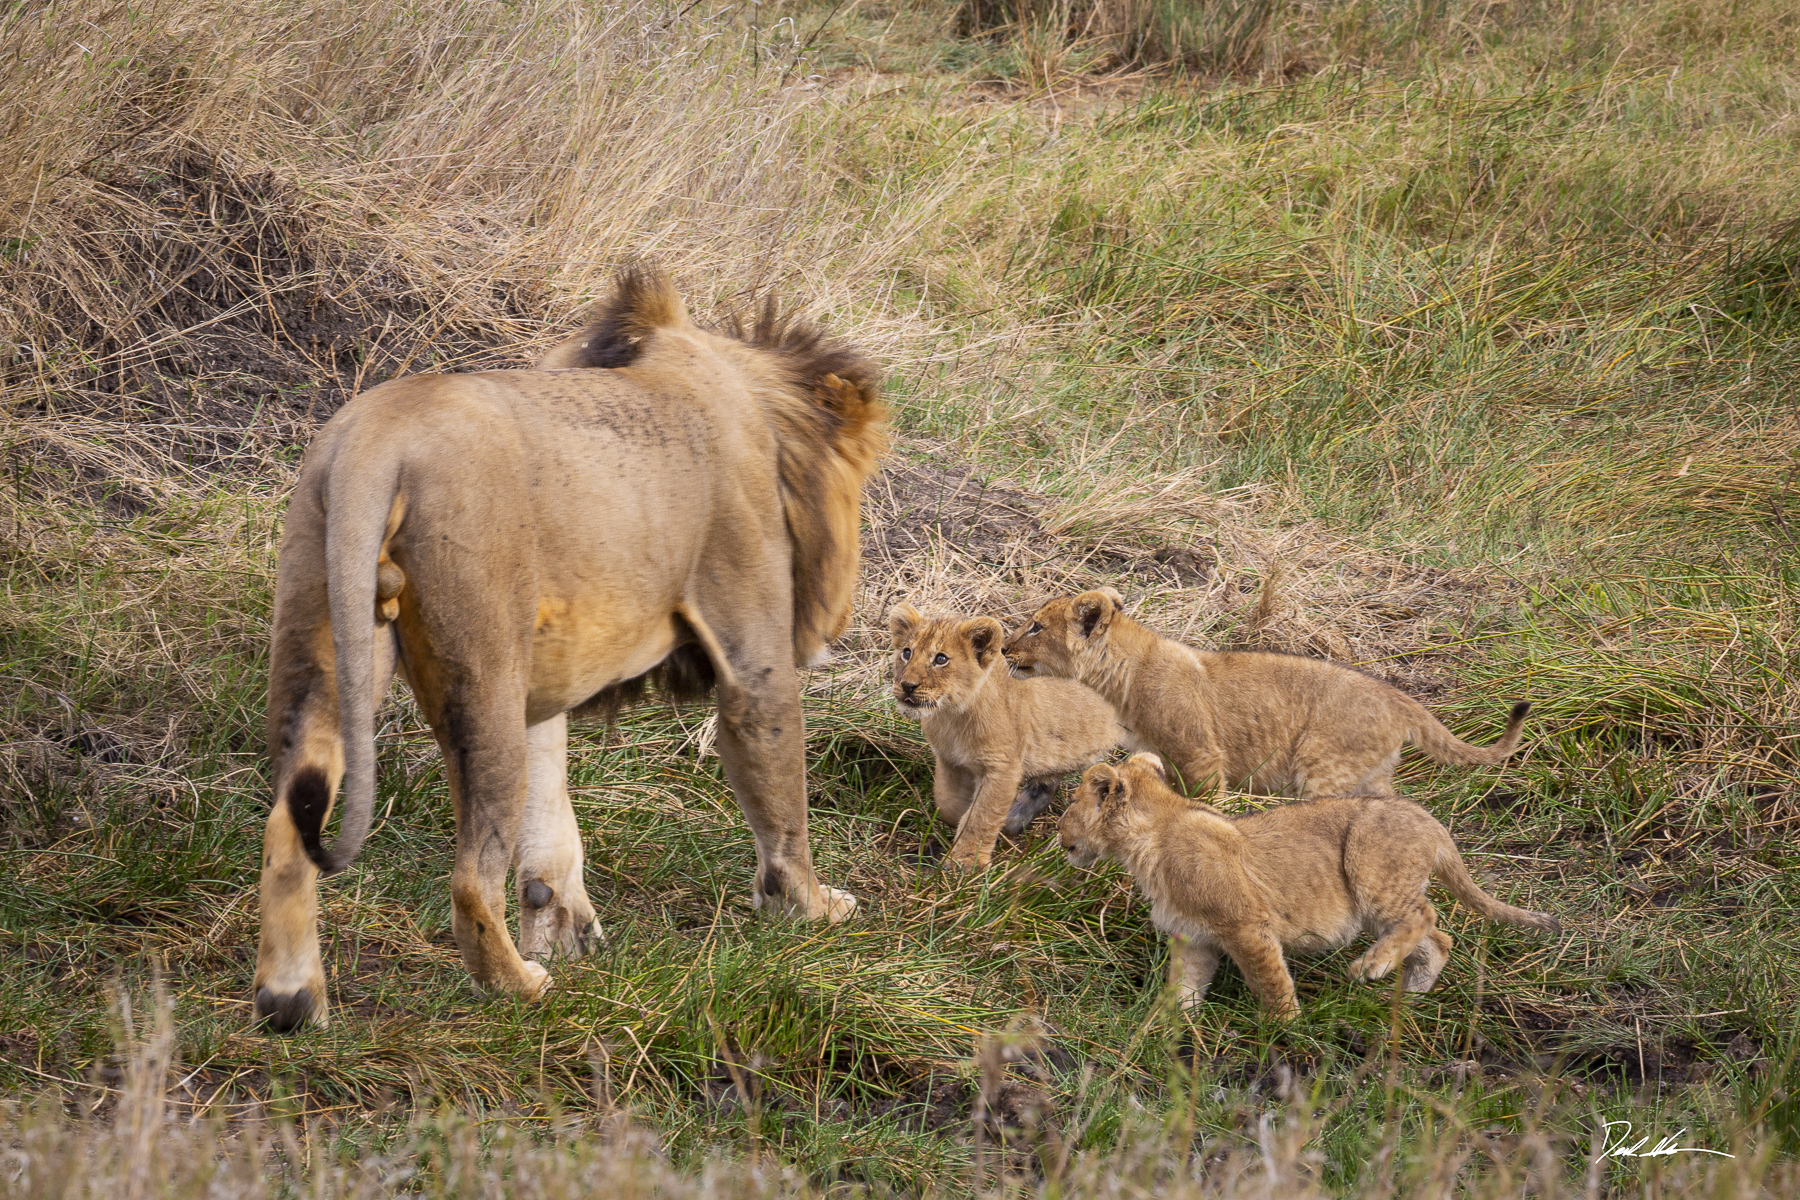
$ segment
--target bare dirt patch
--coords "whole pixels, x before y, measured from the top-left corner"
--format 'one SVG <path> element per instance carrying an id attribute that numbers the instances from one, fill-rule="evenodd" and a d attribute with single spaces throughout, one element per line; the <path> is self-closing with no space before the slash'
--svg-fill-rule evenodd
<path id="1" fill-rule="evenodd" d="M 878 689 L 887 647 L 885 612 L 902 599 L 929 610 L 990 614 L 1010 625 L 1052 596 L 1104 585 L 1118 587 L 1135 615 L 1166 635 L 1202 647 L 1278 650 L 1348 661 L 1427 700 L 1454 685 L 1447 644 L 1465 636 L 1490 610 L 1514 602 L 1516 586 L 1509 578 L 1429 565 L 1429 554 L 1371 551 L 1311 522 L 1286 521 L 1265 496 L 1215 496 L 1199 478 L 1143 484 L 1104 480 L 1084 497 L 1050 497 L 983 471 L 945 447 L 902 440 L 867 490 L 863 589 L 853 630 L 840 646 L 868 677 L 861 685 Z"/>

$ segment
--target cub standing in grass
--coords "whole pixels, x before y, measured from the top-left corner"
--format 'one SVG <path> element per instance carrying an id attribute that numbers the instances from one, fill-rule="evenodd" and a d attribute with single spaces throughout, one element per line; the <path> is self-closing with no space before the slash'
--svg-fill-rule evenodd
<path id="1" fill-rule="evenodd" d="M 894 695 L 901 712 L 919 719 L 935 756 L 934 795 L 939 814 L 958 828 L 945 865 L 959 867 L 989 865 L 998 833 L 1019 834 L 1053 798 L 1059 778 L 1103 758 L 1124 737 L 1111 706 L 1092 690 L 1068 680 L 1014 680 L 999 653 L 1005 630 L 993 618 L 925 617 L 909 603 L 891 609 L 889 619 L 894 649 Z"/>
<path id="2" fill-rule="evenodd" d="M 1447 830 L 1420 806 L 1398 797 L 1341 797 L 1295 803 L 1234 819 L 1168 788 L 1158 757 L 1140 753 L 1119 766 L 1092 766 L 1057 829 L 1069 861 L 1082 867 L 1104 857 L 1122 864 L 1152 905 L 1153 924 L 1176 940 L 1169 967 L 1184 1006 L 1200 1003 L 1224 953 L 1234 960 L 1265 1007 L 1284 1020 L 1299 1013 L 1283 950 L 1313 952 L 1339 948 L 1367 931 L 1378 940 L 1348 967 L 1352 979 L 1378 980 L 1404 967 L 1403 986 L 1412 993 L 1430 990 L 1446 963 L 1453 939 L 1440 930 L 1425 891 L 1432 878 L 1484 918 L 1558 933 L 1557 919 L 1500 903 L 1475 884 Z"/>
<path id="3" fill-rule="evenodd" d="M 1162 637 L 1124 614 L 1120 593 L 1108 588 L 1052 600 L 1010 636 L 1003 651 L 1016 673 L 1075 679 L 1097 691 L 1115 706 L 1132 740 L 1169 758 L 1180 786 L 1191 794 L 1220 795 L 1227 787 L 1269 795 L 1291 788 L 1304 797 L 1394 794 L 1393 774 L 1404 745 L 1410 741 L 1439 762 L 1464 765 L 1501 763 L 1517 749 L 1528 702 L 1515 704 L 1502 739 L 1489 749 L 1459 740 L 1420 703 L 1384 682 L 1332 662 L 1278 653 L 1246 651 L 1200 651 Z"/>

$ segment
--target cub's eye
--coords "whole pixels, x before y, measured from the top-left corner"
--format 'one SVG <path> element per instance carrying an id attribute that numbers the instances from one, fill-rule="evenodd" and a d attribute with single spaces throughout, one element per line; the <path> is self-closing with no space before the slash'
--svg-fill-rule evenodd
<path id="1" fill-rule="evenodd" d="M 1042 627 L 1040 623 L 1034 621 L 1027 631 L 1027 636 L 1036 634 L 1042 631 Z"/>
<path id="2" fill-rule="evenodd" d="M 902 661 L 909 661 L 912 654 L 911 648 L 904 648 L 901 652 Z"/>
<path id="3" fill-rule="evenodd" d="M 948 663 L 949 660 L 946 654 L 938 653 L 933 660 L 933 665 L 940 667 Z"/>

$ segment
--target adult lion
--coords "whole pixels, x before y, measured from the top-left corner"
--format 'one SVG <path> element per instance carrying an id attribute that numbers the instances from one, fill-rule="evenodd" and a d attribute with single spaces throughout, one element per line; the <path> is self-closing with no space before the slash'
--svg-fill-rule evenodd
<path id="1" fill-rule="evenodd" d="M 584 950 L 596 921 L 582 882 L 580 841 L 565 787 L 567 711 L 619 704 L 653 678 L 675 694 L 718 693 L 718 751 L 758 846 L 753 899 L 808 918 L 844 919 L 856 899 L 816 881 L 809 850 L 799 666 L 814 659 L 847 623 L 857 567 L 861 487 L 885 444 L 875 367 L 803 322 L 778 320 L 771 303 L 752 327 L 718 335 L 693 326 L 674 287 L 657 271 L 627 269 L 598 321 L 528 371 L 415 376 L 386 383 L 346 405 L 313 440 L 295 488 L 278 561 L 268 719 L 275 801 L 267 824 L 261 880 L 262 928 L 253 992 L 257 1015 L 282 1032 L 326 1016 L 325 976 L 318 945 L 316 880 L 353 862 L 370 828 L 375 779 L 373 716 L 398 664 L 442 749 L 458 828 L 452 881 L 453 935 L 475 980 L 495 991 L 537 996 L 549 973 L 521 955 Z M 341 778 L 346 788 L 340 836 L 327 850 L 319 840 Z M 510 867 L 521 903 L 520 946 L 507 936 L 505 881 Z"/>

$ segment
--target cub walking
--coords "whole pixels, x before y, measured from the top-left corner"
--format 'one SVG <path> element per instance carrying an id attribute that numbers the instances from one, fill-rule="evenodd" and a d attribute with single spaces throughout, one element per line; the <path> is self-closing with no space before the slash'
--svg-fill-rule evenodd
<path id="1" fill-rule="evenodd" d="M 1303 797 L 1394 794 L 1393 777 L 1404 744 L 1412 742 L 1440 763 L 1499 764 L 1516 750 L 1529 703 L 1516 703 L 1500 742 L 1487 749 L 1459 740 L 1417 701 L 1389 685 L 1336 663 L 1291 655 L 1249 651 L 1199 651 L 1160 636 L 1123 613 L 1120 594 L 1109 588 L 1052 600 L 1010 636 L 1003 651 L 1017 673 L 1079 680 L 1111 701 L 1133 740 L 1166 756 L 1184 792 L 1217 795 L 1227 788 L 1269 794 L 1296 789 Z"/>
<path id="2" fill-rule="evenodd" d="M 1168 788 L 1158 757 L 1139 753 L 1118 767 L 1102 764 L 1090 768 L 1057 829 L 1069 861 L 1081 867 L 1103 858 L 1121 863 L 1152 905 L 1152 922 L 1176 941 L 1169 968 L 1184 1004 L 1200 1003 L 1224 953 L 1232 958 L 1266 1008 L 1285 1020 L 1299 1011 L 1283 951 L 1315 952 L 1339 948 L 1367 931 L 1378 940 L 1348 967 L 1352 979 L 1378 980 L 1403 967 L 1405 991 L 1429 991 L 1445 965 L 1453 939 L 1437 927 L 1435 911 L 1424 895 L 1433 879 L 1484 918 L 1556 933 L 1561 929 L 1555 917 L 1506 905 L 1484 892 L 1470 876 L 1448 831 L 1423 808 L 1399 797 L 1335 798 L 1296 802 L 1233 820 Z"/>
<path id="3" fill-rule="evenodd" d="M 992 617 L 925 617 L 909 603 L 892 608 L 888 617 L 894 650 L 894 697 L 901 712 L 919 719 L 935 757 L 934 797 L 939 814 L 958 828 L 945 864 L 952 867 L 988 866 L 999 833 L 1018 834 L 1052 801 L 1060 778 L 1103 758 L 1124 736 L 1110 705 L 1092 690 L 1068 680 L 1022 680 L 1011 677 L 1000 652 L 1005 630 Z"/>

